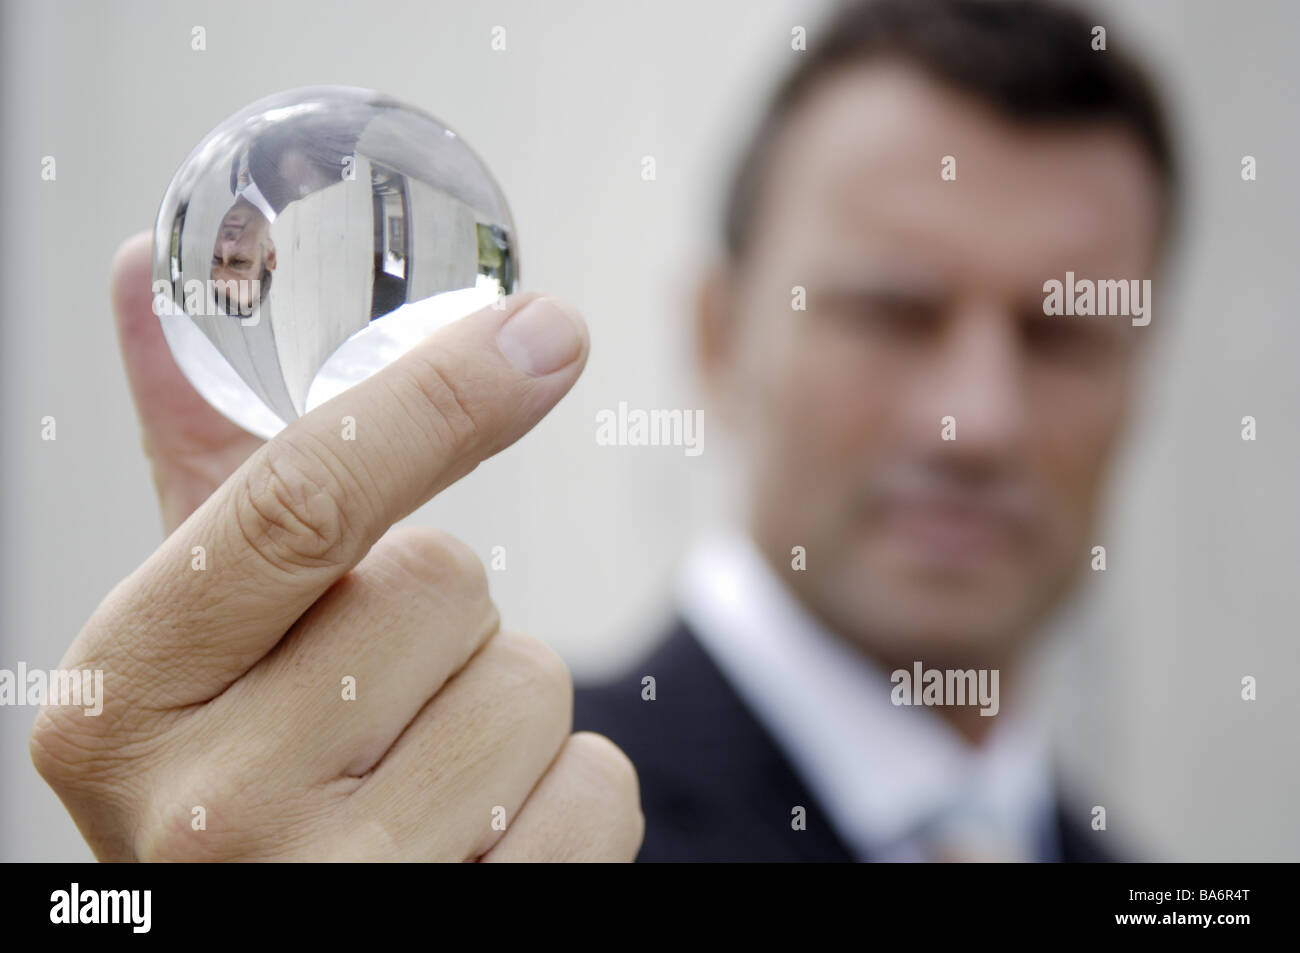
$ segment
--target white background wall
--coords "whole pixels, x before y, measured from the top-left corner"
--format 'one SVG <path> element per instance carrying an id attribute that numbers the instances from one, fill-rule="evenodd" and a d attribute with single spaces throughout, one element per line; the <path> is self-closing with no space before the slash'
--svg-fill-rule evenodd
<path id="1" fill-rule="evenodd" d="M 523 286 L 563 294 L 584 310 L 592 329 L 592 360 L 576 389 L 532 434 L 411 518 L 455 532 L 486 558 L 495 544 L 507 547 L 509 568 L 491 579 L 505 622 L 547 638 L 580 676 L 607 673 L 640 653 L 666 621 L 672 569 L 687 541 L 726 506 L 725 442 L 706 417 L 705 452 L 595 446 L 594 414 L 604 407 L 700 407 L 686 354 L 685 306 L 700 255 L 712 242 L 716 195 L 737 139 L 788 59 L 791 25 L 816 26 L 823 5 L 780 1 L 374 3 L 33 2 L 4 3 L 0 30 L 3 58 L 0 421 L 2 435 L 0 667 L 53 666 L 100 599 L 156 546 L 161 531 L 107 306 L 107 267 L 124 236 L 149 227 L 174 169 L 211 126 L 250 101 L 283 88 L 327 82 L 378 88 L 442 117 L 488 161 L 512 203 L 521 238 Z M 1300 459 L 1300 323 L 1294 288 L 1300 217 L 1297 36 L 1300 6 L 1284 1 L 1145 0 L 1099 17 L 1114 37 L 1130 32 L 1155 54 L 1185 125 L 1182 155 L 1195 193 L 1175 293 L 1158 302 L 1164 337 L 1146 416 L 1118 482 L 1107 533 L 1110 564 L 1068 622 L 1074 646 L 1060 657 L 1062 742 L 1083 798 L 1107 805 L 1113 830 L 1138 836 L 1164 857 L 1210 859 L 1300 859 L 1297 602 Z M 33 710 L 0 708 L 0 860 L 89 858 L 73 824 L 30 767 L 25 746 Z M 1243 153 L 1258 156 L 1260 181 L 1244 185 L 1237 171 Z M 1259 677 L 1258 702 L 1237 699 L 1241 674 Z M 1259 418 L 1258 443 L 1238 439 L 1243 414 Z M 57 183 L 39 180 L 43 155 L 57 157 Z M 58 441 L 41 442 L 39 420 L 57 417 Z M 507 51 L 490 50 L 492 26 L 507 27 Z M 640 158 L 657 159 L 658 181 L 641 181 Z M 190 50 L 192 26 L 207 28 L 207 51 Z"/>

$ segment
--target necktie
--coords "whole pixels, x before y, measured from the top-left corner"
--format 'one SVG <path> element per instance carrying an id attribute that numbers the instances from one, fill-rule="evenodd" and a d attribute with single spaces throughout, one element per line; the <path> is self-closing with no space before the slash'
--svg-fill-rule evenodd
<path id="1" fill-rule="evenodd" d="M 996 812 L 968 790 L 955 797 L 923 825 L 918 837 L 924 854 L 930 862 L 959 863 L 998 863 L 1031 861 L 1031 857 L 1014 832 L 1007 829 L 1006 823 Z"/>

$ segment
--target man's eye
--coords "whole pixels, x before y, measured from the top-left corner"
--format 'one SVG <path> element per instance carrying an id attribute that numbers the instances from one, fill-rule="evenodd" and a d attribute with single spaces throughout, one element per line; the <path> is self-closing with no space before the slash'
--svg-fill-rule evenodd
<path id="1" fill-rule="evenodd" d="M 1054 316 L 1032 315 L 1023 323 L 1023 335 L 1026 345 L 1032 350 L 1056 358 L 1092 359 L 1109 351 L 1116 343 L 1114 329 L 1086 323 L 1097 319 Z"/>
<path id="2" fill-rule="evenodd" d="M 829 310 L 846 320 L 861 326 L 865 330 L 881 331 L 896 337 L 922 337 L 935 329 L 939 322 L 939 309 L 929 300 L 887 293 L 830 295 L 827 302 Z"/>

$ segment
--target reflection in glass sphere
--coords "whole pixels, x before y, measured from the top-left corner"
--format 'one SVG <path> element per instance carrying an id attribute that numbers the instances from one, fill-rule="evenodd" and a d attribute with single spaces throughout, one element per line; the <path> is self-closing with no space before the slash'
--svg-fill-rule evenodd
<path id="1" fill-rule="evenodd" d="M 345 87 L 313 87 L 287 91 L 258 101 L 220 124 L 198 145 L 177 171 L 164 197 L 154 232 L 153 303 L 175 360 L 197 391 L 224 415 L 251 432 L 269 438 L 289 422 L 385 366 L 437 328 L 515 290 L 518 276 L 517 241 L 507 202 L 484 164 L 456 134 L 428 115 L 372 91 Z"/>

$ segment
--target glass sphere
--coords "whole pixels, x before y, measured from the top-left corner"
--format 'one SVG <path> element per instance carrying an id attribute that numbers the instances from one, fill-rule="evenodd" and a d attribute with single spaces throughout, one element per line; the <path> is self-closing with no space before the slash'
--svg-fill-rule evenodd
<path id="1" fill-rule="evenodd" d="M 215 128 L 179 167 L 163 199 L 153 237 L 153 301 L 172 354 L 194 388 L 222 414 L 249 431 L 268 439 L 288 423 L 390 363 L 437 328 L 516 290 L 518 275 L 517 238 L 505 197 L 482 161 L 452 130 L 423 112 L 370 90 L 331 86 L 289 90 L 253 103 Z"/>

